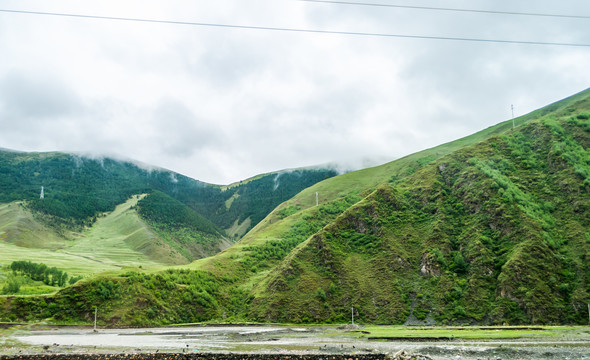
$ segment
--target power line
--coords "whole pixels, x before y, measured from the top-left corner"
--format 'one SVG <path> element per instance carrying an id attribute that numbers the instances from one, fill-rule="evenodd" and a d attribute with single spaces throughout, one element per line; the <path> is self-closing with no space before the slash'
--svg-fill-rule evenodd
<path id="1" fill-rule="evenodd" d="M 226 28 L 243 29 L 284 32 L 303 33 L 326 34 L 371 37 L 398 38 L 413 39 L 458 41 L 488 43 L 516 44 L 523 45 L 561 46 L 576 47 L 590 47 L 589 43 L 576 43 L 533 41 L 510 40 L 496 39 L 489 39 L 462 37 L 417 35 L 403 34 L 381 33 L 342 31 L 323 30 L 290 28 L 273 27 L 238 25 L 214 23 L 189 22 L 181 21 L 119 17 L 62 13 L 1 9 L 0 9 L 0 12 L 36 15 L 41 15 L 93 19 L 153 23 L 181 25 Z"/>
<path id="2" fill-rule="evenodd" d="M 390 4 L 368 3 L 360 2 L 342 1 L 320 0 L 295 0 L 295 1 L 319 3 L 331 4 L 363 6 L 380 7 L 397 8 L 421 10 L 448 11 L 449 12 L 465 12 L 478 13 L 502 15 L 512 15 L 525 16 L 546 17 L 567 18 L 584 19 L 590 19 L 590 16 L 581 15 L 559 14 L 539 13 L 521 12 L 501 11 L 487 10 L 469 9 L 455 8 L 433 7 L 422 6 L 400 5 Z"/>

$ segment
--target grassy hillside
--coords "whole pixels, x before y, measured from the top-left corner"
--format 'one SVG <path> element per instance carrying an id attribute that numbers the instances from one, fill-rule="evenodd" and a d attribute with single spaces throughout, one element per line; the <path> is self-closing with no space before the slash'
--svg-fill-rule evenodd
<path id="1" fill-rule="evenodd" d="M 253 311 L 246 317 L 260 320 L 301 321 L 337 321 L 347 314 L 346 308 L 354 301 L 344 297 L 344 292 L 332 278 L 316 274 L 314 262 L 307 262 L 299 268 L 302 273 L 297 276 L 297 286 L 281 288 L 280 282 L 294 278 L 292 262 L 300 264 L 299 254 L 313 242 L 314 237 L 297 249 L 297 244 L 301 243 L 332 222 L 350 206 L 381 187 L 404 186 L 414 193 L 425 191 L 434 184 L 422 184 L 425 168 L 432 170 L 438 167 L 440 159 L 461 149 L 468 153 L 478 146 L 488 147 L 494 152 L 497 148 L 498 138 L 516 136 L 536 136 L 529 133 L 523 133 L 525 124 L 553 116 L 566 121 L 573 116 L 583 130 L 590 92 L 586 91 L 515 120 L 518 129 L 512 131 L 512 121 L 507 121 L 462 139 L 414 154 L 399 160 L 381 166 L 331 178 L 305 190 L 280 206 L 243 238 L 239 243 L 214 257 L 195 262 L 191 268 L 209 271 L 221 277 L 238 279 L 235 288 L 249 295 L 244 301 L 254 299 Z M 374 300 L 366 293 L 378 289 L 396 311 L 389 309 L 390 315 L 370 313 L 364 314 L 366 321 L 405 321 L 410 314 L 417 320 L 424 320 L 428 315 L 437 316 L 439 321 L 469 321 L 468 313 L 456 317 L 447 315 L 449 308 L 434 312 L 434 305 L 423 306 L 414 313 L 416 302 L 426 295 L 419 290 L 407 289 L 397 294 L 383 291 L 387 289 L 393 291 L 392 282 L 372 284 L 379 271 L 366 255 L 346 257 L 342 267 L 351 271 L 348 287 L 367 286 L 372 288 L 361 292 L 355 291 L 356 296 Z M 389 254 L 404 267 L 411 269 L 423 269 L 420 265 L 424 253 L 421 244 L 411 242 L 409 247 L 414 249 L 413 261 Z M 420 228 L 414 225 L 405 228 L 405 234 L 420 234 L 426 230 L 437 234 L 437 228 L 448 223 L 445 217 L 422 224 Z M 424 255 L 426 264 L 435 257 L 446 263 L 455 260 L 456 250 L 451 247 L 450 253 L 433 249 L 434 255 Z M 309 309 L 327 306 L 319 301 L 324 299 L 324 294 L 340 305 L 328 304 L 326 312 L 309 313 Z M 574 259 L 578 270 L 584 273 L 584 262 Z M 463 278 L 456 290 L 465 291 L 467 280 Z M 521 321 L 543 321 L 524 314 Z M 320 194 L 320 206 L 315 207 L 315 192 Z M 394 215 L 386 213 L 376 217 L 390 219 Z M 577 301 L 586 296 L 578 294 L 584 286 L 578 286 Z M 456 262 L 465 261 L 465 254 L 461 253 Z M 306 251 L 319 253 L 319 249 L 311 247 Z M 390 264 L 390 271 L 397 272 L 396 265 Z M 339 291 L 339 299 L 334 299 L 334 291 Z M 479 316 L 477 321 L 493 321 Z M 485 201 L 475 197 L 469 201 Z M 384 263 L 392 263 L 391 259 L 383 259 Z M 546 147 L 552 144 L 552 140 L 545 142 Z M 582 148 L 587 149 L 587 143 L 582 142 Z M 367 200 L 363 200 L 356 206 L 362 206 Z M 582 309 L 579 302 L 573 308 Z M 293 308 L 293 312 L 286 311 L 285 307 Z M 417 204 L 411 202 L 408 210 Z M 364 239 L 369 245 L 373 239 Z M 319 297 L 309 296 L 317 292 Z M 462 314 L 462 308 L 458 307 L 458 313 Z"/>
<path id="2" fill-rule="evenodd" d="M 228 241 L 219 239 L 223 239 L 220 231 L 215 225 L 198 213 L 177 200 L 159 191 L 155 191 L 138 202 L 137 206 L 138 214 L 163 241 L 166 245 L 172 249 L 172 253 L 182 258 L 181 263 L 189 262 L 196 259 L 210 256 L 232 245 Z M 151 251 L 156 256 L 160 253 L 167 253 L 161 251 Z"/>
<path id="3" fill-rule="evenodd" d="M 26 210 L 23 204 L 18 202 L 12 202 L 14 203 L 0 204 L 0 239 L 4 242 L 27 248 L 57 249 L 64 246 L 64 238 L 51 229 L 36 221 L 32 213 Z"/>
<path id="4" fill-rule="evenodd" d="M 250 316 L 260 320 L 299 322 L 339 322 L 354 306 L 360 321 L 379 323 L 400 323 L 412 318 L 417 323 L 430 317 L 439 322 L 536 323 L 581 323 L 588 320 L 586 304 L 590 298 L 590 123 L 590 102 L 586 96 L 552 112 L 544 111 L 540 120 L 531 121 L 517 129 L 451 153 L 403 178 L 393 177 L 307 240 L 256 284 Z"/>
<path id="5" fill-rule="evenodd" d="M 293 238 L 295 233 L 297 239 L 282 246 L 289 251 L 312 235 L 357 201 L 361 200 L 381 185 L 399 181 L 415 174 L 418 170 L 444 156 L 466 147 L 472 146 L 492 137 L 512 132 L 513 120 L 508 120 L 469 136 L 416 153 L 380 166 L 348 173 L 325 180 L 307 188 L 280 205 L 248 233 L 235 245 L 215 257 L 203 259 L 194 263 L 192 268 L 210 271 L 225 276 L 244 270 L 241 266 L 221 267 L 217 265 L 229 260 L 235 262 L 239 265 L 242 258 L 250 258 L 250 246 L 269 246 L 286 238 Z M 548 114 L 560 114 L 585 111 L 590 89 L 568 98 L 554 103 L 531 113 L 515 119 L 516 126 L 520 127 L 528 122 L 542 117 Z M 266 269 L 274 267 L 281 258 L 266 262 Z M 320 206 L 316 207 L 316 193 L 318 193 Z M 304 225 L 315 223 L 309 219 L 321 219 L 312 226 Z M 262 275 L 258 271 L 255 276 Z"/>
<path id="6" fill-rule="evenodd" d="M 84 321 L 91 306 L 105 307 L 104 320 L 111 324 L 163 324 L 208 320 L 221 321 L 346 322 L 353 306 L 356 320 L 368 323 L 512 323 L 580 323 L 588 320 L 586 304 L 590 299 L 590 119 L 590 90 L 517 119 L 514 131 L 510 120 L 465 138 L 377 167 L 328 179 L 304 190 L 275 209 L 234 245 L 219 254 L 167 272 L 143 274 L 128 272 L 119 276 L 80 282 L 76 287 L 45 298 L 0 297 L 0 319 L 18 319 L 26 315 L 31 319 L 52 318 L 62 321 Z M 234 193 L 223 202 L 226 210 L 242 197 Z M 320 204 L 315 207 L 315 192 L 319 193 Z"/>
<path id="7" fill-rule="evenodd" d="M 104 264 L 109 264 L 119 269 L 143 267 L 148 268 L 160 267 L 166 264 L 175 264 L 187 262 L 187 259 L 180 254 L 160 237 L 137 213 L 135 207 L 143 196 L 134 196 L 128 201 L 116 207 L 114 211 L 98 218 L 94 225 L 80 234 L 74 239 L 68 242 L 68 246 L 59 252 L 75 255 L 81 258 L 86 258 Z"/>
<path id="8" fill-rule="evenodd" d="M 114 212 L 99 217 L 93 226 L 80 233 L 70 233 L 66 240 L 50 228 L 36 221 L 31 213 L 26 211 L 19 203 L 3 204 L 4 211 L 0 211 L 0 223 L 10 224 L 5 218 L 20 218 L 12 228 L 0 229 L 0 236 L 10 239 L 18 239 L 17 243 L 0 240 L 0 290 L 13 278 L 9 269 L 11 262 L 26 260 L 57 268 L 68 273 L 72 277 L 82 277 L 86 278 L 98 273 L 115 272 L 125 269 L 152 268 L 160 268 L 167 264 L 186 263 L 188 260 L 180 255 L 155 234 L 139 217 L 132 208 L 139 201 L 137 196 L 116 208 Z M 58 287 L 47 286 L 40 282 L 33 282 L 22 277 L 20 294 L 50 293 L 58 290 Z"/>

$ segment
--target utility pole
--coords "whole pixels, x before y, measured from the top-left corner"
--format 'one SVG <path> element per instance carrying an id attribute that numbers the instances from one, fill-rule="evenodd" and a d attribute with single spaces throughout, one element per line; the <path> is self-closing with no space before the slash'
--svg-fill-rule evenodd
<path id="1" fill-rule="evenodd" d="M 316 206 L 320 205 L 319 204 L 319 195 L 317 191 L 316 193 Z"/>
<path id="2" fill-rule="evenodd" d="M 513 129 L 515 128 L 514 115 L 514 106 L 515 105 L 511 104 L 512 118 L 513 125 Z"/>
<path id="3" fill-rule="evenodd" d="M 354 325 L 354 307 L 351 307 L 351 313 L 352 325 Z"/>
<path id="4" fill-rule="evenodd" d="M 97 332 L 97 307 L 95 307 L 94 320 L 94 332 Z"/>
<path id="5" fill-rule="evenodd" d="M 590 326 L 590 303 L 586 304 L 588 305 L 588 310 L 589 324 Z"/>

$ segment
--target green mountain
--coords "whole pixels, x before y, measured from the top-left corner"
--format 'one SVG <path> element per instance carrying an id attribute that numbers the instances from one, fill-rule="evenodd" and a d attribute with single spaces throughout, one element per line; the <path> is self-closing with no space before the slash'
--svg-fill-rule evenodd
<path id="1" fill-rule="evenodd" d="M 250 317 L 275 321 L 339 321 L 351 306 L 358 311 L 358 318 L 368 322 L 399 323 L 413 315 L 418 321 L 430 316 L 440 322 L 546 323 L 581 322 L 586 319 L 590 285 L 590 153 L 586 150 L 590 142 L 588 117 L 587 113 L 558 119 L 551 117 L 524 126 L 516 131 L 455 152 L 419 170 L 412 176 L 383 185 L 339 216 L 297 248 L 254 289 L 257 295 L 253 302 Z"/>
<path id="2" fill-rule="evenodd" d="M 512 131 L 512 120 L 502 123 L 465 138 L 421 152 L 379 167 L 342 175 L 317 184 L 305 190 L 279 207 L 237 244 L 215 257 L 198 261 L 193 268 L 205 270 L 222 277 L 239 278 L 237 288 L 247 292 L 253 298 L 246 317 L 253 319 L 275 321 L 340 321 L 347 318 L 351 307 L 356 307 L 359 318 L 372 322 L 402 322 L 415 317 L 417 322 L 431 316 L 440 321 L 511 321 L 500 306 L 506 299 L 508 308 L 514 305 L 516 321 L 544 321 L 525 312 L 536 308 L 532 303 L 514 302 L 507 296 L 495 296 L 495 290 L 506 295 L 497 285 L 498 278 L 506 278 L 499 271 L 512 254 L 517 255 L 508 238 L 518 234 L 486 234 L 511 220 L 504 212 L 484 233 L 483 214 L 470 214 L 473 218 L 455 223 L 460 215 L 451 212 L 430 193 L 451 193 L 464 207 L 476 205 L 473 209 L 490 208 L 489 199 L 478 194 L 455 194 L 465 186 L 474 191 L 480 187 L 479 182 L 451 182 L 443 178 L 442 169 L 452 169 L 446 161 L 458 167 L 456 174 L 479 172 L 480 181 L 491 181 L 485 167 L 477 166 L 478 152 L 486 151 L 482 161 L 501 157 L 500 164 L 514 164 L 503 169 L 505 176 L 536 179 L 547 171 L 523 167 L 521 143 L 527 152 L 541 158 L 551 151 L 553 144 L 563 142 L 549 132 L 543 144 L 532 129 L 547 129 L 545 123 L 551 119 L 567 124 L 564 131 L 574 134 L 583 151 L 587 151 L 586 131 L 590 92 L 586 91 L 515 120 L 517 128 Z M 472 309 L 479 306 L 479 299 L 466 297 L 465 292 L 477 290 L 468 286 L 477 273 L 467 249 L 473 252 L 478 234 L 472 224 L 476 220 L 483 238 L 505 241 L 506 248 L 497 243 L 485 245 L 493 248 L 494 273 L 486 294 L 490 300 L 482 305 L 483 312 L 495 308 L 499 315 L 486 318 Z M 545 293 L 557 294 L 544 306 L 552 307 L 553 321 L 561 306 L 576 310 L 576 322 L 584 318 L 583 300 L 588 296 L 586 276 L 588 270 L 587 251 L 580 251 L 578 258 L 566 256 L 573 266 L 561 271 L 575 277 L 577 284 L 567 283 L 558 285 L 571 290 L 564 299 L 551 287 Z M 379 202 L 381 192 L 402 191 L 405 195 L 418 194 L 415 199 L 408 198 L 400 209 Z M 565 245 L 570 252 L 586 239 L 588 227 L 583 214 L 579 218 L 582 223 L 581 230 L 570 234 L 578 239 Z M 427 273 L 434 254 L 447 266 L 440 268 L 440 276 L 423 276 L 422 268 Z M 426 203 L 430 207 L 419 224 L 403 218 Z M 576 172 L 583 172 L 580 164 L 570 165 L 572 172 L 560 174 L 569 182 L 584 181 Z M 518 182 L 518 189 L 536 199 L 539 189 L 526 187 Z M 456 279 L 451 275 L 455 259 L 461 264 L 461 257 L 465 263 Z M 318 265 L 329 260 L 318 257 L 323 253 L 334 261 L 332 270 Z M 435 290 L 443 286 L 435 281 L 447 281 L 448 287 L 442 295 Z M 320 206 L 314 207 L 314 195 L 317 191 L 323 200 Z M 530 237 L 548 236 L 518 227 Z M 559 190 L 547 198 L 564 196 Z M 528 284 L 523 287 L 528 291 L 539 284 Z M 430 287 L 420 284 L 428 280 L 433 282 Z M 564 306 L 576 293 L 575 302 Z M 450 189 L 436 189 L 443 183 Z M 341 230 L 345 223 L 353 228 Z M 397 289 L 392 286 L 396 281 L 401 282 Z M 563 278 L 556 276 L 552 281 L 559 282 Z M 577 128 L 570 125 L 573 120 L 578 123 Z M 505 190 L 497 187 L 497 195 Z M 535 141 L 535 148 L 526 143 Z M 558 321 L 566 321 L 560 314 Z M 569 221 L 576 217 L 564 216 Z M 544 184 L 550 180 L 538 179 Z"/>
<path id="3" fill-rule="evenodd" d="M 62 225 L 69 229 L 91 225 L 100 213 L 114 210 L 115 206 L 124 202 L 132 196 L 158 190 L 180 201 L 211 221 L 220 229 L 229 229 L 235 224 L 241 225 L 248 222 L 241 232 L 229 234 L 237 238 L 256 224 L 278 205 L 303 189 L 317 182 L 336 175 L 333 169 L 297 169 L 266 174 L 228 186 L 221 186 L 204 183 L 164 169 L 147 169 L 128 161 L 121 161 L 110 158 L 90 158 L 79 155 L 60 153 L 28 153 L 0 150 L 0 171 L 3 175 L 0 179 L 0 204 L 15 201 L 26 201 L 28 208 L 52 218 L 52 225 Z M 44 191 L 44 199 L 39 199 L 42 187 Z"/>
<path id="4" fill-rule="evenodd" d="M 67 268 L 80 275 L 137 266 L 150 267 L 185 263 L 217 253 L 227 247 L 263 218 L 277 205 L 309 185 L 336 174 L 332 169 L 299 169 L 262 175 L 230 186 L 221 186 L 203 183 L 167 170 L 146 168 L 130 162 L 106 158 L 92 158 L 74 154 L 56 153 L 29 153 L 0 150 L 0 236 L 0 263 L 41 256 L 47 262 Z M 41 249 L 55 252 L 51 255 L 33 251 Z M 30 249 L 31 254 L 27 255 L 25 249 Z M 89 272 L 83 268 L 94 269 Z"/>
<path id="5" fill-rule="evenodd" d="M 528 116 L 525 124 L 454 151 L 427 164 L 399 172 L 390 172 L 390 178 L 310 236 L 252 288 L 251 293 L 256 294 L 247 316 L 261 320 L 303 322 L 342 321 L 353 306 L 360 321 L 383 323 L 401 323 L 409 319 L 419 322 L 430 317 L 439 322 L 534 323 L 579 323 L 586 320 L 590 283 L 590 90 Z M 308 213 L 302 217 L 319 221 L 326 217 Z M 454 143 L 438 148 L 442 152 Z"/>
<path id="6" fill-rule="evenodd" d="M 587 305 L 590 297 L 590 89 L 515 120 L 515 130 L 510 120 L 465 138 L 427 150 L 381 166 L 333 177 L 309 187 L 275 208 L 234 245 L 214 256 L 158 273 L 130 271 L 80 282 L 44 299 L 20 297 L 0 298 L 0 319 L 52 318 L 58 321 L 85 321 L 94 305 L 103 309 L 102 321 L 109 324 L 153 325 L 210 320 L 221 321 L 249 320 L 267 322 L 346 322 L 352 307 L 358 322 L 375 323 L 583 323 L 588 319 Z M 320 203 L 316 207 L 316 192 Z"/>

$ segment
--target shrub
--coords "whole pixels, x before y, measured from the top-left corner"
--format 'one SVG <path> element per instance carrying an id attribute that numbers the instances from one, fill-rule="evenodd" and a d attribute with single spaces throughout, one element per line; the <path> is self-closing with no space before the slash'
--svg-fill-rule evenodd
<path id="1" fill-rule="evenodd" d="M 463 274 L 467 272 L 467 265 L 464 259 L 464 258 L 460 252 L 456 252 L 453 257 L 453 269 L 456 273 L 461 274 Z"/>
<path id="2" fill-rule="evenodd" d="M 2 294 L 15 294 L 19 292 L 20 290 L 21 283 L 19 279 L 15 278 L 11 278 L 3 288 L 2 290 Z"/>
<path id="3" fill-rule="evenodd" d="M 320 299 L 321 301 L 325 301 L 327 297 L 325 292 L 322 288 L 318 288 L 315 293 L 316 297 Z"/>

